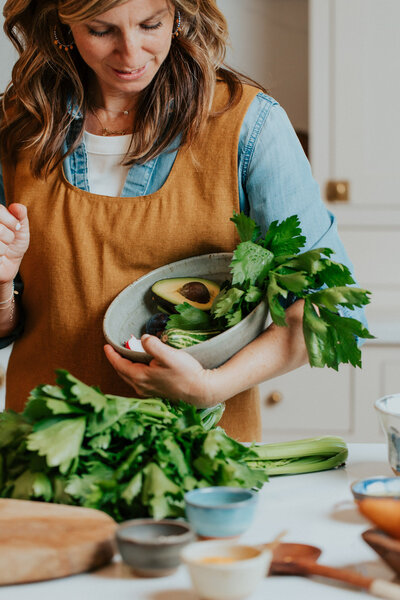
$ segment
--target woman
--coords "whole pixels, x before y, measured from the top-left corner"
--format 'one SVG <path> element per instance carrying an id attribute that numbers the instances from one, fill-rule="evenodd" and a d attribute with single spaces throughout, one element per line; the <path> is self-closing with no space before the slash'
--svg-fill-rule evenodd
<path id="1" fill-rule="evenodd" d="M 219 369 L 207 370 L 185 352 L 172 349 L 153 336 L 143 336 L 143 348 L 155 358 L 149 365 L 130 363 L 107 345 L 103 354 L 102 319 L 107 306 L 121 289 L 148 271 L 183 257 L 218 251 L 231 251 L 238 243 L 230 218 L 234 211 L 244 210 L 266 229 L 271 221 L 298 213 L 308 245 L 334 248 L 338 262 L 350 263 L 337 236 L 334 218 L 324 208 L 306 158 L 282 108 L 258 88 L 222 67 L 227 36 L 226 23 L 213 0 L 75 0 L 29 2 L 7 1 L 4 9 L 6 31 L 20 52 L 9 88 L 4 95 L 0 134 L 4 205 L 0 211 L 0 332 L 5 344 L 16 338 L 7 373 L 7 407 L 21 410 L 32 387 L 53 381 L 55 368 L 63 368 L 107 393 L 178 398 L 201 407 L 228 400 L 222 424 L 230 435 L 244 441 L 260 439 L 260 412 L 256 384 L 305 364 L 307 357 L 302 330 L 302 303 L 296 301 L 287 311 L 288 328 L 272 326 Z M 19 272 L 25 285 L 21 306 L 14 304 L 13 281 Z M 25 315 L 23 336 L 18 335 L 22 309 Z"/>

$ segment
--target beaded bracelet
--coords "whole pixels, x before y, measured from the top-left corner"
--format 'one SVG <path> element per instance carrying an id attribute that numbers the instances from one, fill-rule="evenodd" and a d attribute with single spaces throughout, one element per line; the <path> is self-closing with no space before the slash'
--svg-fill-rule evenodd
<path id="1" fill-rule="evenodd" d="M 14 320 L 15 308 L 15 295 L 19 292 L 14 290 L 14 283 L 13 281 L 12 290 L 12 295 L 7 300 L 3 301 L 0 302 L 0 310 L 4 310 L 10 307 L 9 322 L 12 324 Z"/>

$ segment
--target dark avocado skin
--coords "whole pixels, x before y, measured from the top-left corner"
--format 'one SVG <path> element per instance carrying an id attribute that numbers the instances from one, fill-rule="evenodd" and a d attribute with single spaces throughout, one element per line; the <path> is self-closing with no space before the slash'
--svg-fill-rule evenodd
<path id="1" fill-rule="evenodd" d="M 168 314 L 176 314 L 177 312 L 175 308 L 176 305 L 169 302 L 163 299 L 159 296 L 154 294 L 153 298 L 157 305 L 168 312 Z M 184 300 L 182 300 L 183 304 Z"/>
<path id="2" fill-rule="evenodd" d="M 214 299 L 220 290 L 219 284 L 210 280 L 193 277 L 179 277 L 160 280 L 153 284 L 152 289 L 155 299 L 158 305 L 170 312 L 176 312 L 175 307 L 177 305 L 186 302 L 205 311 L 210 310 Z M 197 281 L 203 283 L 209 291 L 210 295 L 210 300 L 206 303 L 195 302 L 182 295 L 179 291 L 184 285 Z"/>

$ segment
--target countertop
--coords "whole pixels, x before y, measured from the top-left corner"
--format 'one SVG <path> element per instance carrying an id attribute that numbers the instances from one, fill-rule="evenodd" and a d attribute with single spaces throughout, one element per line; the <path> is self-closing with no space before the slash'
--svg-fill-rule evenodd
<path id="1" fill-rule="evenodd" d="M 361 538 L 361 533 L 369 528 L 369 524 L 358 513 L 351 495 L 350 484 L 355 480 L 376 475 L 392 475 L 387 460 L 386 444 L 349 444 L 349 457 L 346 467 L 331 471 L 294 476 L 274 477 L 261 490 L 256 517 L 250 530 L 239 539 L 244 543 L 270 542 L 281 530 L 288 530 L 284 541 L 313 544 L 324 550 L 318 562 L 329 565 L 354 568 L 365 575 L 394 580 L 394 574 Z M 185 566 L 181 566 L 176 573 L 167 577 L 150 579 L 137 578 L 116 556 L 115 562 L 95 572 L 46 582 L 1 587 L 0 600 L 109 600 L 113 598 L 120 600 L 199 600 L 192 588 Z M 359 590 L 327 579 L 286 576 L 267 576 L 257 590 L 248 600 L 284 600 L 288 599 L 305 600 L 360 600 L 372 596 Z"/>

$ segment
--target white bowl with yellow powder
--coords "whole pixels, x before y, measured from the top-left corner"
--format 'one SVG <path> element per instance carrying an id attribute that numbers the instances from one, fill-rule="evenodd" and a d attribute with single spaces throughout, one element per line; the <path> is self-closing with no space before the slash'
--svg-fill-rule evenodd
<path id="1" fill-rule="evenodd" d="M 202 541 L 190 544 L 184 548 L 181 554 L 182 561 L 188 568 L 193 587 L 200 597 L 209 600 L 241 600 L 251 595 L 257 588 L 263 579 L 267 576 L 272 557 L 272 551 L 246 545 L 223 541 Z"/>

